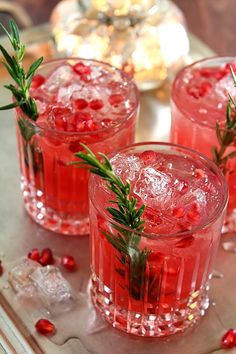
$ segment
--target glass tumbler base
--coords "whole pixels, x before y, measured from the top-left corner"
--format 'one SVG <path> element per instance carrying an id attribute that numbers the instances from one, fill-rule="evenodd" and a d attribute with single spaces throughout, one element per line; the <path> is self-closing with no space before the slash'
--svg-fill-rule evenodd
<path id="1" fill-rule="evenodd" d="M 208 285 L 199 291 L 194 292 L 189 298 L 185 300 L 187 304 L 185 307 L 178 308 L 177 306 L 169 312 L 154 314 L 145 314 L 134 311 L 130 311 L 112 303 L 112 291 L 106 286 L 93 274 L 92 277 L 92 283 L 91 292 L 92 300 L 95 306 L 101 313 L 106 320 L 114 327 L 132 335 L 147 337 L 164 337 L 182 332 L 193 326 L 205 313 L 209 306 L 208 289 Z"/>
<path id="2" fill-rule="evenodd" d="M 46 229 L 54 232 L 66 235 L 85 235 L 89 234 L 89 220 L 88 216 L 84 217 L 79 216 L 77 217 L 69 215 L 66 213 L 59 213 L 51 208 L 46 206 L 44 202 L 44 197 L 42 191 L 38 190 L 26 182 L 22 176 L 21 183 L 21 189 L 23 193 L 23 197 L 24 203 L 26 210 L 35 222 L 39 224 Z"/>

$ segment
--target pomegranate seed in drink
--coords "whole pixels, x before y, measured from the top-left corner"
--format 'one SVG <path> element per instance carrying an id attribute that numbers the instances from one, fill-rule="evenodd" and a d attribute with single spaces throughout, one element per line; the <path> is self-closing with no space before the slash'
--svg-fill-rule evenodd
<path id="1" fill-rule="evenodd" d="M 80 143 L 84 143 L 94 150 L 97 155 L 99 151 L 108 154 L 114 150 L 130 144 L 134 141 L 135 125 L 138 109 L 138 92 L 133 80 L 123 72 L 107 64 L 91 60 L 83 60 L 71 59 L 58 59 L 44 65 L 39 73 L 44 79 L 42 85 L 39 79 L 31 89 L 31 96 L 37 100 L 39 116 L 28 133 L 34 133 L 27 149 L 19 149 L 22 155 L 20 159 L 24 190 L 28 194 L 25 199 L 26 209 L 36 222 L 53 231 L 65 234 L 85 234 L 89 233 L 88 210 L 88 182 L 89 174 L 86 168 L 77 168 L 69 163 L 78 159 L 73 155 L 82 149 Z M 17 134 L 20 146 L 25 146 L 25 141 L 22 136 L 22 132 L 17 123 Z M 110 102 L 112 97 L 115 105 L 119 102 L 118 106 L 114 107 Z M 21 120 L 20 110 L 16 120 Z"/>

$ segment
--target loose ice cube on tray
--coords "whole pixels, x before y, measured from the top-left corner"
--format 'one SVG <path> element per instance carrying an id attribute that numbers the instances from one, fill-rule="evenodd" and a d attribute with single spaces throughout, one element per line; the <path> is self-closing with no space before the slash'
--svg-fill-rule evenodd
<path id="1" fill-rule="evenodd" d="M 48 309 L 48 311 L 57 314 L 71 310 L 75 303 L 75 299 L 72 293 L 71 287 L 67 280 L 63 277 L 61 273 L 57 267 L 48 265 L 48 266 L 39 268 L 34 271 L 30 276 L 36 287 L 38 292 L 38 295 L 44 307 Z"/>
<path id="2" fill-rule="evenodd" d="M 27 258 L 21 258 L 18 262 L 9 272 L 8 276 L 8 280 L 13 289 L 19 297 L 26 298 L 31 298 L 36 295 L 37 290 L 35 287 L 34 283 L 30 277 L 30 276 L 33 272 L 39 268 L 41 268 L 40 264 Z"/>

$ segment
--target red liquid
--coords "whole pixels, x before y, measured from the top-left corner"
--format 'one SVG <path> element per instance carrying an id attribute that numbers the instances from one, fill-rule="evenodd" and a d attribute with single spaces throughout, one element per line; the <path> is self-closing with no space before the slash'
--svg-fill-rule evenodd
<path id="1" fill-rule="evenodd" d="M 193 148 L 203 153 L 210 158 L 212 158 L 212 147 L 219 147 L 216 135 L 216 121 L 224 128 L 226 117 L 226 108 L 229 96 L 228 91 L 234 98 L 236 95 L 236 91 L 230 71 L 229 62 L 235 69 L 235 65 L 232 58 L 213 58 L 195 64 L 182 70 L 177 77 L 173 86 L 171 103 L 172 115 L 171 142 L 183 145 Z M 236 159 L 235 157 L 228 160 L 226 176 L 229 188 L 229 201 L 227 213 L 228 217 L 226 228 L 234 230 L 236 228 Z M 236 144 L 226 149 L 224 156 L 233 151 L 235 151 Z"/>
<path id="2" fill-rule="evenodd" d="M 128 178 L 132 184 L 132 193 L 138 200 L 140 205 L 145 203 L 146 207 L 143 217 L 145 222 L 143 235 L 139 244 L 139 250 L 147 249 L 150 253 L 142 275 L 139 269 L 135 269 L 131 258 L 125 257 L 115 249 L 103 233 L 110 232 L 115 235 L 117 234 L 108 219 L 108 214 L 103 213 L 111 198 L 110 192 L 106 192 L 98 178 L 93 178 L 91 185 L 91 241 L 92 275 L 93 285 L 92 292 L 94 301 L 96 305 L 114 326 L 133 334 L 149 336 L 161 336 L 181 331 L 196 321 L 207 302 L 206 290 L 210 274 L 217 249 L 223 217 L 223 213 L 216 218 L 217 209 L 219 211 L 222 198 L 224 199 L 221 178 L 195 156 L 184 156 L 179 152 L 170 152 L 166 151 L 161 152 L 147 151 L 139 153 L 133 151 L 113 157 L 113 167 L 123 180 Z M 214 222 L 208 226 L 204 227 L 213 217 Z"/>
<path id="3" fill-rule="evenodd" d="M 31 94 L 36 100 L 39 116 L 33 127 L 37 130 L 28 143 L 23 139 L 18 126 L 17 131 L 23 191 L 26 208 L 33 218 L 43 226 L 57 232 L 69 234 L 83 234 L 88 233 L 88 170 L 69 165 L 70 161 L 75 161 L 74 153 L 82 150 L 81 142 L 87 144 L 95 152 L 109 153 L 133 142 L 138 105 L 138 96 L 136 88 L 131 79 L 119 71 L 105 64 L 91 61 L 60 60 L 46 64 L 41 73 L 34 78 L 32 85 Z M 18 111 L 18 121 L 22 115 Z M 32 124 L 29 120 L 27 124 Z"/>

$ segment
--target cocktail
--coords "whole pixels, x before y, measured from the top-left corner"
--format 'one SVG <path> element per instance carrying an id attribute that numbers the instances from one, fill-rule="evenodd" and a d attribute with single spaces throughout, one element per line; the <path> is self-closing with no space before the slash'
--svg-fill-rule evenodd
<path id="1" fill-rule="evenodd" d="M 193 150 L 176 145 L 165 143 L 139 143 L 121 150 L 110 159 L 111 164 L 105 158 L 103 166 L 90 151 L 87 156 L 77 154 L 83 161 L 92 166 L 92 171 L 100 176 L 92 175 L 89 187 L 90 194 L 92 297 L 95 305 L 113 326 L 129 333 L 141 336 L 164 336 L 183 331 L 197 321 L 205 312 L 209 303 L 207 292 L 209 287 L 209 280 L 219 241 L 227 200 L 227 186 L 222 173 L 211 161 Z"/>
<path id="2" fill-rule="evenodd" d="M 46 228 L 63 234 L 88 234 L 88 173 L 86 169 L 78 169 L 70 165 L 74 153 L 81 150 L 80 142 L 83 142 L 92 147 L 95 152 L 100 151 L 107 153 L 134 142 L 135 123 L 138 111 L 139 99 L 137 89 L 131 78 L 124 73 L 107 64 L 91 60 L 71 59 L 59 59 L 43 64 L 33 78 L 30 91 L 31 97 L 35 99 L 38 110 L 38 117 L 35 123 L 18 108 L 17 113 L 17 134 L 21 176 L 21 187 L 23 192 L 25 207 L 34 220 Z"/>
<path id="3" fill-rule="evenodd" d="M 226 231 L 236 231 L 236 108 L 234 100 L 236 96 L 236 92 L 230 66 L 234 72 L 236 65 L 235 58 L 227 57 L 215 57 L 197 62 L 181 70 L 174 81 L 171 98 L 172 116 L 171 141 L 180 144 L 193 148 L 203 153 L 214 161 L 222 170 L 225 174 L 229 185 L 229 201 L 225 226 Z"/>

